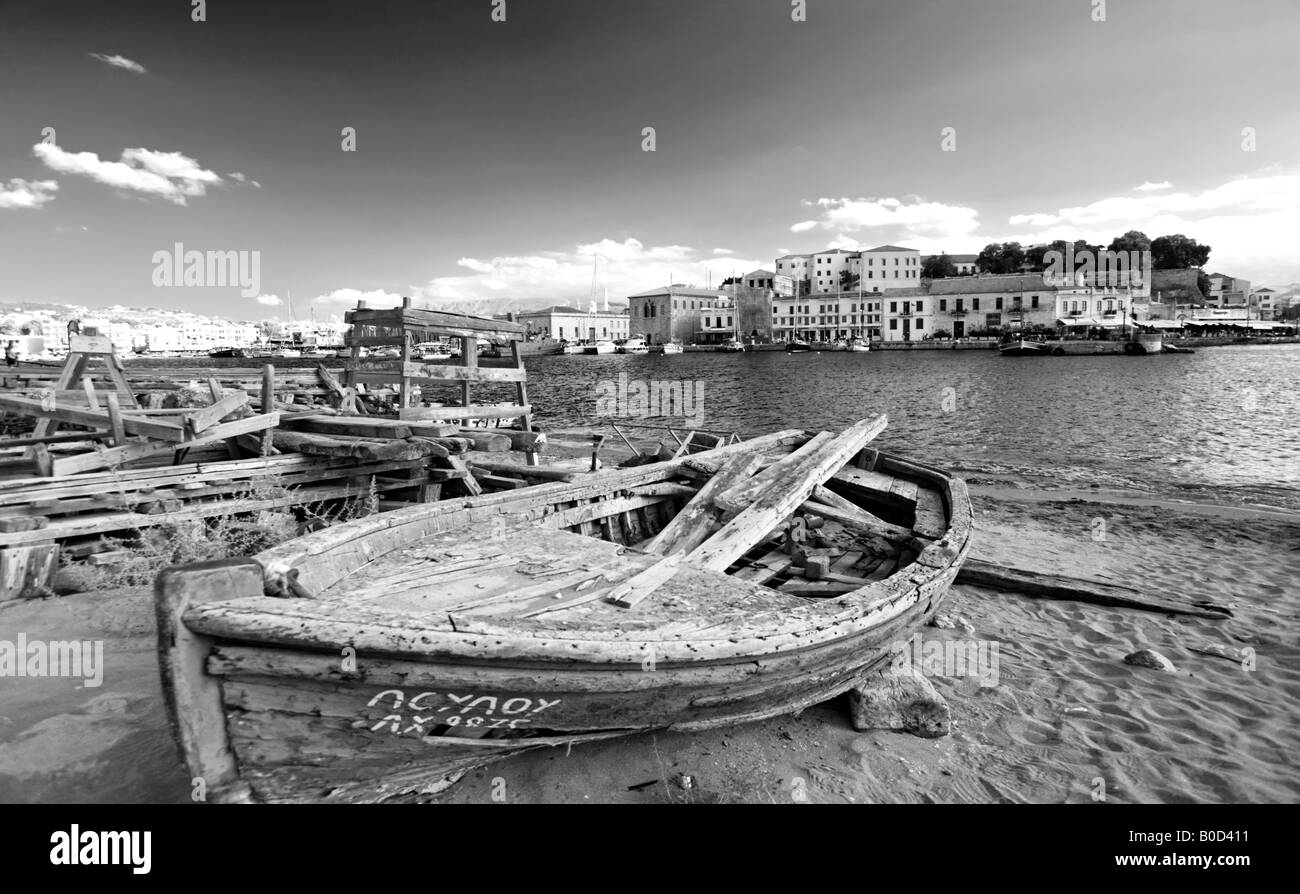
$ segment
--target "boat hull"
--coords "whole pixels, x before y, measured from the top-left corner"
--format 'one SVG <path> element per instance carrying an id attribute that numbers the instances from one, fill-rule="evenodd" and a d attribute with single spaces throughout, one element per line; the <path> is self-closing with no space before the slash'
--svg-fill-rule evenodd
<path id="1" fill-rule="evenodd" d="M 248 560 L 227 560 L 169 569 L 158 578 L 157 601 L 163 687 L 176 735 L 191 773 L 208 781 L 210 799 L 232 801 L 373 801 L 425 799 L 465 771 L 524 751 L 662 729 L 695 731 L 793 713 L 846 691 L 889 660 L 940 607 L 970 547 L 971 512 L 965 485 L 945 473 L 875 452 L 875 469 L 932 487 L 947 509 L 947 524 L 928 561 L 909 563 L 887 578 L 835 599 L 806 599 L 770 628 L 735 630 L 676 638 L 655 627 L 639 634 L 635 623 L 614 637 L 595 639 L 579 628 L 525 636 L 477 618 L 454 623 L 409 612 L 380 620 L 339 602 L 270 596 L 287 593 L 287 580 L 307 594 L 354 575 L 380 554 L 415 547 L 434 536 L 493 521 L 531 490 L 554 506 L 595 507 L 616 494 L 672 478 L 686 461 L 660 463 L 580 480 L 392 512 L 322 531 Z M 708 599 L 713 573 L 683 565 L 675 578 Z M 692 463 L 744 448 L 744 443 L 691 456 Z M 519 518 L 553 519 L 553 512 L 528 510 Z"/>

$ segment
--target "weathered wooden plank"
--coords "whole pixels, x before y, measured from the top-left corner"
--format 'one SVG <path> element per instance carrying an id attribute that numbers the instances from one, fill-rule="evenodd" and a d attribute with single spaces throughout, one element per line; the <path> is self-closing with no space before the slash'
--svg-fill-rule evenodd
<path id="1" fill-rule="evenodd" d="M 86 409 L 56 406 L 46 409 L 40 400 L 17 396 L 0 394 L 0 409 L 5 409 L 39 419 L 46 419 L 69 424 L 88 426 L 98 429 L 110 429 L 111 422 L 107 413 Z M 126 433 L 177 442 L 185 440 L 187 435 L 181 426 L 125 414 L 122 421 Z"/>
<path id="2" fill-rule="evenodd" d="M 721 526 L 721 509 L 716 505 L 715 498 L 727 489 L 748 478 L 763 460 L 757 450 L 729 456 L 713 476 L 650 543 L 646 548 L 647 552 L 663 555 L 689 551 L 702 543 Z"/>
<path id="3" fill-rule="evenodd" d="M 871 419 L 863 420 L 838 435 L 787 473 L 780 481 L 773 482 L 752 504 L 691 553 L 692 564 L 723 572 L 731 563 L 765 538 L 786 517 L 805 501 L 815 488 L 838 470 L 868 442 L 887 427 L 887 417 L 882 415 Z"/>
<path id="4" fill-rule="evenodd" d="M 188 413 L 185 418 L 185 425 L 191 433 L 197 436 L 213 426 L 226 416 L 231 414 L 248 405 L 250 396 L 244 392 L 235 392 L 223 396 L 208 406 L 195 409 Z"/>
<path id="5" fill-rule="evenodd" d="M 915 505 L 918 498 L 918 486 L 915 482 L 902 480 L 894 476 L 881 472 L 869 471 L 848 467 L 836 473 L 832 478 L 831 487 L 835 489 L 843 488 L 851 492 L 859 492 L 905 509 L 910 509 Z"/>
<path id="6" fill-rule="evenodd" d="M 1033 597 L 1082 602 L 1099 605 L 1222 620 L 1233 616 L 1229 609 L 1207 601 L 1181 602 L 1144 594 L 1134 589 L 1108 583 L 1035 572 L 1023 569 L 1003 567 L 968 558 L 959 571 L 955 582 L 985 587 L 1010 590 Z"/>

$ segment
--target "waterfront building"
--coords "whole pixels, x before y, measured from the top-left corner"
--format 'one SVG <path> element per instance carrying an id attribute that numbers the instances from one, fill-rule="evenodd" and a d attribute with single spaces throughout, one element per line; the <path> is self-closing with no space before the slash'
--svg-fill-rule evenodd
<path id="1" fill-rule="evenodd" d="M 1055 297 L 1058 288 L 1046 284 L 1041 273 L 1027 274 L 983 274 L 926 281 L 927 293 L 932 305 L 931 336 L 934 332 L 945 333 L 954 338 L 991 335 L 1038 326 L 1054 328 L 1057 320 Z M 903 328 L 900 324 L 892 330 L 899 333 Z"/>
<path id="2" fill-rule="evenodd" d="M 683 344 L 694 344 L 704 325 L 704 318 L 708 315 L 711 330 L 716 310 L 725 305 L 731 307 L 732 301 L 729 291 L 724 289 L 700 289 L 678 284 L 672 284 L 628 297 L 631 332 L 642 335 L 651 346 L 673 341 Z"/>
<path id="3" fill-rule="evenodd" d="M 772 299 L 772 337 L 775 342 L 794 341 L 827 342 L 854 337 L 877 340 L 881 338 L 881 296 L 867 292 L 843 292 L 828 294 L 814 294 L 800 297 L 778 296 Z"/>
<path id="4" fill-rule="evenodd" d="M 771 290 L 775 288 L 775 272 L 764 269 L 760 269 L 747 274 L 741 278 L 741 283 L 743 287 L 750 289 L 762 289 Z"/>
<path id="5" fill-rule="evenodd" d="M 554 305 L 538 311 L 523 312 L 516 315 L 517 322 L 524 326 L 529 337 L 563 339 L 568 341 L 619 340 L 628 338 L 630 334 L 640 334 L 642 330 L 633 327 L 627 312 L 615 310 L 585 311 L 570 306 Z"/>

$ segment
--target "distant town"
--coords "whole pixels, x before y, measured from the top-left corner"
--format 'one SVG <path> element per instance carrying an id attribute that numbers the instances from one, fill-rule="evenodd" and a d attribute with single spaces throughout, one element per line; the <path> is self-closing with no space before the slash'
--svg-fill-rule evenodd
<path id="1" fill-rule="evenodd" d="M 1022 247 L 1015 243 L 991 244 L 978 254 L 926 255 L 905 246 L 885 245 L 858 251 L 838 249 L 776 257 L 771 268 L 755 270 L 712 287 L 674 283 L 627 296 L 625 304 L 590 295 L 585 307 L 562 304 L 495 315 L 524 325 L 530 340 L 580 342 L 642 338 L 649 344 L 720 345 L 730 341 L 827 343 L 851 338 L 880 343 L 998 338 L 1013 333 L 1047 333 L 1067 326 L 1090 331 L 1140 326 L 1157 330 L 1267 332 L 1294 326 L 1300 315 L 1300 284 L 1254 288 L 1247 279 L 1203 269 L 1210 249 L 1182 236 L 1149 238 L 1131 230 L 1105 248 L 1080 241 Z M 271 353 L 329 351 L 343 347 L 349 326 L 340 320 L 232 320 L 177 310 L 33 304 L 0 306 L 0 338 L 21 359 L 54 359 L 66 352 L 68 333 L 87 326 L 109 337 L 121 354 L 197 354 L 257 348 Z"/>

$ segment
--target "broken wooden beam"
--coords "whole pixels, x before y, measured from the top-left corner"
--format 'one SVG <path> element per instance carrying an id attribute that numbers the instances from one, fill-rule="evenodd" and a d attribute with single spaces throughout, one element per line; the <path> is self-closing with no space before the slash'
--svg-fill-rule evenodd
<path id="1" fill-rule="evenodd" d="M 1222 620 L 1232 616 L 1230 609 L 1207 601 L 1181 602 L 1146 595 L 1135 589 L 1108 583 L 1005 567 L 974 559 L 967 559 L 958 572 L 955 582 L 989 588 L 1010 590 L 1032 597 L 1081 602 L 1098 605 Z"/>
<path id="2" fill-rule="evenodd" d="M 814 489 L 841 468 L 871 440 L 887 427 L 887 417 L 882 415 L 861 421 L 842 432 L 810 454 L 805 454 L 795 466 L 787 467 L 780 479 L 774 481 L 747 507 L 691 553 L 691 563 L 717 571 L 724 571 L 737 559 L 765 538 L 811 495 Z"/>

